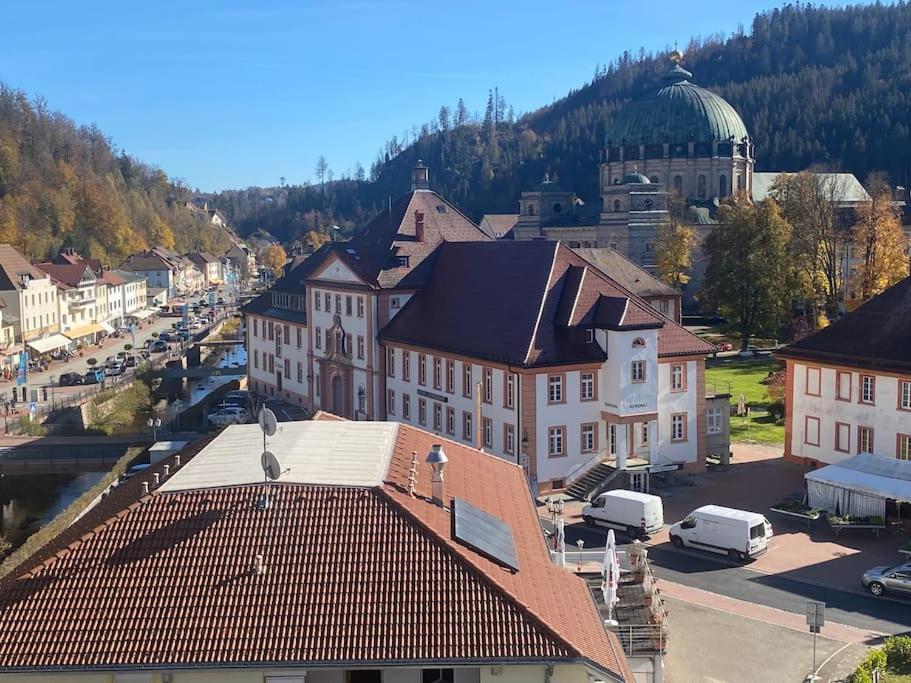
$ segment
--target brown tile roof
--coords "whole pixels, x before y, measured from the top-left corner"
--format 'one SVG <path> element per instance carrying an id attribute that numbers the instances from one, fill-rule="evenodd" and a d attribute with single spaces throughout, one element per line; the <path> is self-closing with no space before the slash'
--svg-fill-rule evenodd
<path id="1" fill-rule="evenodd" d="M 669 297 L 680 297 L 681 293 L 665 283 L 615 250 L 608 248 L 573 248 L 574 252 L 625 287 L 640 297 L 646 298 L 658 296 Z"/>
<path id="2" fill-rule="evenodd" d="M 27 275 L 33 279 L 44 279 L 47 275 L 30 264 L 21 253 L 9 244 L 0 244 L 0 290 L 6 291 L 11 290 L 18 290 L 23 288 L 20 276 Z"/>
<path id="3" fill-rule="evenodd" d="M 492 237 L 501 238 L 513 229 L 519 218 L 519 214 L 485 214 L 482 218 L 479 228 L 488 229 Z"/>
<path id="4" fill-rule="evenodd" d="M 777 351 L 777 355 L 784 358 L 824 361 L 843 364 L 847 366 L 907 374 L 911 374 L 911 277 L 908 277 L 862 305 L 842 318 L 808 336 Z"/>
<path id="5" fill-rule="evenodd" d="M 86 263 L 92 268 L 93 272 L 97 273 L 102 271 L 102 265 L 99 259 L 84 259 L 74 249 L 64 249 L 53 259 L 53 263 L 64 265 L 68 264 L 73 265 L 81 263 Z"/>
<path id="6" fill-rule="evenodd" d="M 174 270 L 176 265 L 160 255 L 151 253 L 130 256 L 120 267 L 119 269 L 136 272 L 143 272 L 159 270 Z"/>
<path id="7" fill-rule="evenodd" d="M 492 239 L 446 200 L 431 190 L 415 190 L 401 197 L 349 241 L 335 246 L 353 261 L 368 284 L 386 288 L 400 286 L 409 287 L 421 280 L 421 274 L 414 271 L 442 242 L 488 241 Z M 423 215 L 424 229 L 424 241 L 416 242 L 416 224 L 418 215 Z M 408 256 L 409 267 L 398 267 L 396 260 L 397 256 Z"/>
<path id="8" fill-rule="evenodd" d="M 88 263 L 83 261 L 73 264 L 60 264 L 48 262 L 34 263 L 35 267 L 50 275 L 59 285 L 63 285 L 67 288 L 77 287 L 88 269 L 94 279 L 95 275 Z"/>
<path id="9" fill-rule="evenodd" d="M 139 495 L 140 480 L 134 476 L 0 585 L 0 672 L 149 667 L 384 664 L 431 662 L 513 663 L 517 661 L 585 664 L 618 680 L 634 680 L 616 637 L 606 633 L 583 581 L 551 564 L 521 468 L 453 442 L 444 442 L 448 457 L 445 496 L 464 498 L 511 526 L 520 563 L 518 572 L 510 572 L 452 539 L 450 512 L 429 502 L 429 470 L 419 463 L 415 498 L 405 491 L 412 450 L 423 455 L 438 438 L 415 428 L 400 426 L 384 483 L 374 489 L 280 483 L 268 487 L 270 506 L 262 511 L 252 504 L 267 487 L 255 485 Z M 175 461 L 172 456 L 141 476 L 147 480 Z M 262 554 L 266 571 L 254 572 L 255 555 Z M 184 462 L 204 444 L 195 444 L 184 456 Z"/>
<path id="10" fill-rule="evenodd" d="M 659 355 L 673 355 L 710 353 L 714 348 L 664 316 L 640 298 L 558 242 L 540 241 L 446 244 L 438 251 L 427 283 L 380 333 L 381 340 L 402 342 L 527 367 L 596 361 L 605 358 L 600 346 L 585 342 L 585 328 L 591 326 L 613 329 L 659 328 Z"/>

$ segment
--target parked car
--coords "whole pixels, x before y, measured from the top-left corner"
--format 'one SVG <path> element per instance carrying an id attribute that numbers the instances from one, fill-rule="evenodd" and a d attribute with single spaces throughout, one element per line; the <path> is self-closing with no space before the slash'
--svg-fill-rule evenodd
<path id="1" fill-rule="evenodd" d="M 669 533 L 671 542 L 678 548 L 689 546 L 716 553 L 727 554 L 736 560 L 745 561 L 764 553 L 773 534 L 771 524 L 762 514 L 714 505 L 706 505 L 694 510 L 683 520 L 673 525 Z"/>
<path id="2" fill-rule="evenodd" d="M 60 375 L 59 380 L 59 386 L 68 386 L 81 385 L 85 383 L 82 375 L 75 372 L 68 372 Z"/>
<path id="3" fill-rule="evenodd" d="M 171 334 L 166 332 L 164 333 L 159 333 L 158 340 L 166 342 L 171 342 L 176 341 L 175 337 Z"/>
<path id="4" fill-rule="evenodd" d="M 197 330 L 202 329 L 203 325 L 199 320 L 195 320 L 189 323 L 189 330 Z"/>
<path id="5" fill-rule="evenodd" d="M 885 593 L 906 594 L 911 594 L 911 562 L 893 566 L 876 566 L 864 572 L 861 579 L 862 585 L 874 595 L 879 596 Z"/>
<path id="6" fill-rule="evenodd" d="M 162 353 L 168 351 L 168 345 L 166 342 L 159 340 L 154 343 L 151 350 L 154 353 Z"/>
<path id="7" fill-rule="evenodd" d="M 114 356 L 110 356 L 106 358 L 104 363 L 105 367 L 109 367 L 113 365 L 118 362 L 118 359 Z"/>
<path id="8" fill-rule="evenodd" d="M 185 342 L 190 339 L 190 335 L 188 330 L 182 330 L 177 333 L 177 337 L 179 341 Z"/>
<path id="9" fill-rule="evenodd" d="M 250 413 L 247 409 L 237 406 L 223 406 L 207 415 L 209 422 L 216 426 L 224 426 L 232 424 L 242 424 L 247 422 L 250 417 Z"/>
<path id="10" fill-rule="evenodd" d="M 225 304 L 225 300 L 223 297 L 219 297 L 217 300 L 217 305 L 223 305 Z"/>
<path id="11" fill-rule="evenodd" d="M 125 360 L 125 367 L 129 368 L 130 367 L 136 367 L 137 363 L 136 357 L 133 355 L 128 355 Z"/>
<path id="12" fill-rule="evenodd" d="M 729 342 L 722 342 L 717 345 L 719 350 L 723 352 L 732 351 L 734 346 Z"/>
<path id="13" fill-rule="evenodd" d="M 96 374 L 97 370 L 88 370 L 83 377 L 83 384 L 96 384 L 99 382 L 98 378 Z"/>
<path id="14" fill-rule="evenodd" d="M 122 375 L 125 369 L 123 363 L 115 363 L 105 368 L 105 375 L 110 377 Z"/>
<path id="15" fill-rule="evenodd" d="M 615 490 L 601 494 L 582 510 L 582 518 L 589 526 L 602 525 L 624 531 L 633 539 L 646 537 L 662 529 L 664 524 L 662 499 L 658 496 L 627 490 Z"/>

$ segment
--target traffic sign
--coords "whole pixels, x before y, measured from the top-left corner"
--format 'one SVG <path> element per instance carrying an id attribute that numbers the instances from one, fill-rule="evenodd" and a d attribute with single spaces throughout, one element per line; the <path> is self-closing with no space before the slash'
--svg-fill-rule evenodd
<path id="1" fill-rule="evenodd" d="M 813 633 L 815 629 L 819 629 L 825 624 L 825 603 L 817 601 L 808 601 L 806 607 L 806 622 Z M 816 630 L 815 632 L 820 632 Z"/>

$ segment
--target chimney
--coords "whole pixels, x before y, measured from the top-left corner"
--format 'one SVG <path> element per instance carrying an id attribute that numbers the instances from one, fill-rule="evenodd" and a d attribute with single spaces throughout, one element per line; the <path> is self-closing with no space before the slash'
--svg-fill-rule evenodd
<path id="1" fill-rule="evenodd" d="M 434 444 L 425 461 L 431 468 L 431 491 L 433 503 L 445 508 L 444 489 L 444 471 L 448 458 L 442 449 L 441 444 Z"/>
<path id="2" fill-rule="evenodd" d="M 149 482 L 147 481 L 143 481 L 142 484 L 142 491 L 143 495 L 145 495 L 149 493 Z"/>
<path id="3" fill-rule="evenodd" d="M 181 458 L 180 454 L 176 454 L 174 460 L 174 466 L 175 470 L 181 466 Z"/>
<path id="4" fill-rule="evenodd" d="M 257 575 L 261 575 L 265 573 L 265 569 L 264 559 L 262 554 L 256 554 L 254 562 L 254 573 Z"/>
<path id="5" fill-rule="evenodd" d="M 412 170 L 412 191 L 421 190 L 430 190 L 429 179 L 429 169 L 424 166 L 422 160 L 418 159 L 416 166 Z"/>
<path id="6" fill-rule="evenodd" d="M 424 242 L 425 232 L 424 217 L 424 213 L 420 211 L 415 211 L 415 238 L 417 242 Z"/>
<path id="7" fill-rule="evenodd" d="M 166 478 L 165 479 L 169 476 L 170 466 L 166 463 L 163 467 L 163 478 Z"/>
<path id="8" fill-rule="evenodd" d="M 160 485 L 160 474 L 156 472 L 157 473 L 153 473 L 153 485 L 156 487 Z"/>

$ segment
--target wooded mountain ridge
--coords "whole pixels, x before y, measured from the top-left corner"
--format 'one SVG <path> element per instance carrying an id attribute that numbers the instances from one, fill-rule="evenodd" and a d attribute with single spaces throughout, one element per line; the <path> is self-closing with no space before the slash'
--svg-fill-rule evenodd
<path id="1" fill-rule="evenodd" d="M 884 171 L 895 183 L 908 185 L 911 174 L 911 52 L 911 4 L 832 7 L 792 4 L 754 16 L 750 29 L 727 37 L 692 40 L 685 50 L 684 66 L 694 74 L 693 81 L 722 95 L 739 111 L 756 143 L 757 171 L 796 171 L 815 165 L 851 172 L 863 180 L 871 171 Z M 414 129 L 413 140 L 390 139 L 366 173 L 360 166 L 350 175 L 333 180 L 323 165 L 323 183 L 225 191 L 209 197 L 244 234 L 261 227 L 286 242 L 302 238 L 308 231 L 338 225 L 344 234 L 362 225 L 409 187 L 410 170 L 419 158 L 431 169 L 431 186 L 477 220 L 485 213 L 515 213 L 520 192 L 535 185 L 548 173 L 586 199 L 597 196 L 597 171 L 607 123 L 620 106 L 654 88 L 668 68 L 667 54 L 625 53 L 598 71 L 592 81 L 552 104 L 513 120 L 500 94 L 491 92 L 484 117 L 467 116 L 461 99 L 456 107 L 442 106 L 438 119 Z"/>
<path id="2" fill-rule="evenodd" d="M 116 147 L 96 126 L 79 126 L 59 112 L 51 111 L 43 98 L 29 99 L 25 94 L 0 82 L 0 243 L 11 243 L 30 260 L 52 257 L 63 247 L 73 247 L 86 258 L 98 258 L 106 265 L 117 266 L 129 255 L 153 245 L 162 245 L 183 252 L 200 249 L 222 252 L 231 244 L 228 232 L 212 224 L 205 213 L 192 211 L 185 205 L 193 194 L 181 183 L 170 180 L 162 170 L 142 163 Z"/>

